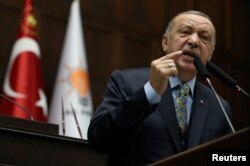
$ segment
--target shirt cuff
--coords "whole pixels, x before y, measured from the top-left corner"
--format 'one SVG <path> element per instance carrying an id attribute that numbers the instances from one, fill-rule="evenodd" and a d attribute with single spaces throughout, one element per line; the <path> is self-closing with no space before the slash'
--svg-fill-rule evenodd
<path id="1" fill-rule="evenodd" d="M 161 99 L 161 96 L 158 94 L 157 93 L 152 87 L 149 81 L 144 85 L 144 91 L 145 89 L 146 96 L 148 100 L 148 101 L 151 105 L 159 103 Z"/>

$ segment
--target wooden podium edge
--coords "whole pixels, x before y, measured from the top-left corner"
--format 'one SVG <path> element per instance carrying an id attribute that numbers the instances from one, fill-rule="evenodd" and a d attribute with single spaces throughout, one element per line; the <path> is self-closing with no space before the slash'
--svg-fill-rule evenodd
<path id="1" fill-rule="evenodd" d="M 149 165 L 150 166 L 162 166 L 168 163 L 170 163 L 170 164 L 178 158 L 184 157 L 195 152 L 207 149 L 209 149 L 209 147 L 212 147 L 214 151 L 215 150 L 230 149 L 230 150 L 234 149 L 245 150 L 249 150 L 249 146 L 247 147 L 233 147 L 221 148 L 219 147 L 213 148 L 214 146 L 219 144 L 223 142 L 225 141 L 223 140 L 233 139 L 244 133 L 250 133 L 250 127 L 247 127 L 235 132 L 216 139 L 200 145 L 190 149 L 184 151 L 174 155 L 158 161 L 154 163 Z M 245 142 L 246 140 L 247 142 L 247 135 L 243 138 L 246 138 Z"/>
<path id="2" fill-rule="evenodd" d="M 4 115 L 0 115 L 0 126 L 3 127 L 25 131 L 30 131 L 42 133 L 58 135 L 59 133 L 59 127 L 57 124 L 53 124 L 45 122 L 40 121 L 36 121 L 25 119 L 18 118 Z"/>

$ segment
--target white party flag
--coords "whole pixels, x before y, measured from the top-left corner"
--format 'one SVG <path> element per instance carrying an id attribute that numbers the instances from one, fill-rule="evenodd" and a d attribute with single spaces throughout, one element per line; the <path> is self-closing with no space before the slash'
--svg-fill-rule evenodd
<path id="1" fill-rule="evenodd" d="M 83 38 L 81 18 L 80 11 L 79 0 L 74 0 L 71 6 L 69 20 L 65 38 L 60 62 L 58 72 L 51 103 L 50 108 L 49 117 L 48 119 L 50 123 L 57 123 L 60 127 L 60 135 L 63 135 L 63 131 L 62 118 L 63 116 L 62 111 L 64 106 L 65 128 L 65 136 L 80 138 L 80 134 L 77 127 L 76 121 L 73 113 L 72 106 L 75 111 L 77 120 L 83 136 L 83 139 L 87 140 L 87 131 L 93 110 L 91 94 L 90 89 L 86 55 L 84 39 Z M 63 102 L 63 108 L 62 105 L 62 100 Z"/>

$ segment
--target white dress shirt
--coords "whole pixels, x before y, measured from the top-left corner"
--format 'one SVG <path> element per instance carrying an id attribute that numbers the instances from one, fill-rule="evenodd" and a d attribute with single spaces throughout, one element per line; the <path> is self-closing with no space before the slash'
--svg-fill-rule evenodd
<path id="1" fill-rule="evenodd" d="M 159 103 L 161 99 L 161 97 L 152 87 L 149 81 L 144 85 L 144 91 L 145 89 L 146 96 L 148 100 L 151 105 Z M 186 102 L 187 114 L 187 123 L 189 123 L 189 121 L 192 109 L 193 99 L 194 93 L 194 89 L 196 78 L 195 76 L 194 78 L 187 82 L 186 82 L 188 85 L 190 89 L 190 93 L 188 97 Z M 181 80 L 177 77 L 170 77 L 169 80 L 170 86 L 172 90 L 172 93 L 174 101 L 175 102 L 177 97 L 179 93 L 178 88 L 175 88 L 180 84 L 182 84 Z"/>

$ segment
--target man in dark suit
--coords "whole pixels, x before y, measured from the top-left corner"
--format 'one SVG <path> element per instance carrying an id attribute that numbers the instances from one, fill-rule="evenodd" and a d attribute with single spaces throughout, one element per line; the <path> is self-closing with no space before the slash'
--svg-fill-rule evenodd
<path id="1" fill-rule="evenodd" d="M 194 56 L 199 56 L 204 65 L 212 56 L 216 40 L 216 34 L 215 29 L 209 17 L 203 13 L 196 11 L 187 11 L 179 14 L 171 20 L 162 39 L 162 46 L 166 54 L 158 59 L 152 61 L 150 69 L 132 69 L 116 71 L 110 77 L 102 102 L 94 114 L 89 127 L 88 134 L 89 143 L 98 151 L 108 153 L 107 165 L 120 166 L 124 165 L 129 166 L 134 165 L 138 166 L 152 163 L 187 149 L 206 142 L 228 133 L 230 129 L 218 103 L 215 98 L 211 90 L 207 87 L 199 83 L 196 79 L 197 72 L 193 62 Z M 229 104 L 222 99 L 222 103 L 228 113 L 230 110 Z"/>

